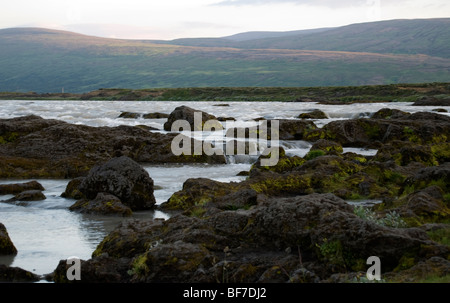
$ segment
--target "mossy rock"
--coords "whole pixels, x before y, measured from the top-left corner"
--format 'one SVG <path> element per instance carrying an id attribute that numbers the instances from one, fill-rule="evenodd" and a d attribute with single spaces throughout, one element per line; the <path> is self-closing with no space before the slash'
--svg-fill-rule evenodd
<path id="1" fill-rule="evenodd" d="M 13 255 L 17 254 L 17 250 L 10 238 L 5 226 L 1 223 L 0 224 L 0 255 Z"/>

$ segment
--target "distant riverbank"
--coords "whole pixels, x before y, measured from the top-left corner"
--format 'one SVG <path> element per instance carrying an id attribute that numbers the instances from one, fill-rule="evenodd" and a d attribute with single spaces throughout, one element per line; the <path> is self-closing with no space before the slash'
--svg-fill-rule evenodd
<path id="1" fill-rule="evenodd" d="M 450 95 L 450 83 L 425 83 L 421 84 L 403 84 L 360 86 L 326 87 L 215 87 L 193 88 L 161 88 L 141 89 L 103 88 L 90 92 L 79 94 L 66 93 L 6 92 L 0 92 L 0 100 L 70 100 L 131 101 L 274 101 L 307 102 L 318 102 L 324 104 L 341 104 L 383 102 L 442 102 L 442 99 L 449 103 Z"/>

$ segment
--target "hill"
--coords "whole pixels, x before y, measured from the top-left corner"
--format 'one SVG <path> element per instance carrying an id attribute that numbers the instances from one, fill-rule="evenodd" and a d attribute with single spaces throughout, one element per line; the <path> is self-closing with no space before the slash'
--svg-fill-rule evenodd
<path id="1" fill-rule="evenodd" d="M 422 46 L 423 52 L 411 49 L 390 51 L 386 45 L 383 51 L 375 49 L 375 43 L 368 44 L 368 26 L 374 34 L 383 30 L 378 23 L 349 26 L 354 31 L 360 29 L 353 45 L 355 49 L 339 49 L 337 42 L 327 50 L 320 50 L 319 41 L 325 49 L 328 40 L 323 36 L 339 30 L 349 32 L 348 28 L 327 29 L 300 33 L 301 39 L 316 39 L 317 50 L 287 49 L 272 41 L 295 41 L 299 34 L 294 32 L 284 35 L 279 33 L 272 38 L 256 39 L 251 37 L 265 37 L 274 33 L 253 33 L 234 37 L 234 41 L 229 38 L 213 39 L 201 39 L 208 42 L 205 46 L 187 46 L 168 41 L 164 42 L 111 39 L 87 36 L 69 32 L 34 28 L 0 29 L 0 91 L 24 92 L 33 91 L 40 93 L 51 92 L 62 92 L 82 93 L 104 88 L 125 87 L 131 89 L 187 87 L 263 87 L 337 86 L 435 82 L 448 82 L 450 78 L 450 58 L 446 55 L 447 49 L 436 47 L 447 40 L 448 33 L 436 25 L 432 39 L 423 33 L 417 36 L 415 43 Z M 266 43 L 266 48 L 252 48 L 250 43 Z M 220 40 L 222 44 L 210 44 L 214 40 Z M 241 46 L 230 47 L 230 41 Z M 438 18 L 437 23 L 445 22 Z M 334 42 L 328 37 L 330 45 Z M 432 55 L 430 48 L 435 50 Z"/>
<path id="2" fill-rule="evenodd" d="M 437 57 L 450 58 L 450 18 L 433 19 L 393 20 L 355 24 L 336 28 L 325 28 L 310 30 L 279 32 L 248 32 L 220 38 L 201 39 L 197 38 L 185 39 L 178 39 L 170 41 L 155 41 L 155 42 L 175 45 L 196 46 L 225 46 L 243 49 L 287 49 L 310 50 L 339 51 L 403 54 L 424 54 Z"/>

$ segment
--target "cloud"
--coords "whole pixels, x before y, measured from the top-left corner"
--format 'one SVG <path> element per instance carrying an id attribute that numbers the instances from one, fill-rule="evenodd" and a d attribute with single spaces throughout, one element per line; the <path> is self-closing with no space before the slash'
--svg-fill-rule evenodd
<path id="1" fill-rule="evenodd" d="M 379 3 L 381 0 L 343 0 L 339 1 L 333 0 L 224 0 L 213 5 L 226 6 L 232 6 L 255 5 L 278 4 L 282 3 L 286 3 L 300 5 L 324 6 L 326 7 L 335 8 L 353 6 L 372 5 L 372 3 Z"/>

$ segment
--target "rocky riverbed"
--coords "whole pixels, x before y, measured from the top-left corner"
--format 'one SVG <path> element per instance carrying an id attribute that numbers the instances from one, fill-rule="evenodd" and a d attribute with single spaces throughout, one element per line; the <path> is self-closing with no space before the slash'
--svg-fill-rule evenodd
<path id="1" fill-rule="evenodd" d="M 29 116 L 0 120 L 0 175 L 4 178 L 65 178 L 71 180 L 63 195 L 74 200 L 70 211 L 126 216 L 140 209 L 156 209 L 170 214 L 169 219 L 125 220 L 100 242 L 90 258 L 81 262 L 82 282 L 345 282 L 364 281 L 369 256 L 378 256 L 381 261 L 383 281 L 392 282 L 448 281 L 450 270 L 450 249 L 448 239 L 450 228 L 450 142 L 450 117 L 434 112 L 407 112 L 385 108 L 367 117 L 332 121 L 319 127 L 321 115 L 294 119 L 279 119 L 279 139 L 310 142 L 310 150 L 303 156 L 289 154 L 281 146 L 278 151 L 280 158 L 276 166 L 263 166 L 261 160 L 271 155 L 260 155 L 247 173 L 248 177 L 240 182 L 220 182 L 205 178 L 192 178 L 185 181 L 182 189 L 174 193 L 164 203 L 155 204 L 153 177 L 140 168 L 144 163 L 226 163 L 225 156 L 173 156 L 169 146 L 176 134 L 157 132 L 138 126 L 96 127 L 72 124 L 58 120 Z M 54 272 L 46 275 L 46 279 L 56 282 L 68 282 L 66 272 L 69 265 L 62 259 Z M 32 274 L 19 274 L 16 269 L 2 267 L 0 276 L 9 281 L 39 278 Z M 1 189 L 19 199 L 17 195 L 41 189 L 18 182 L 14 187 Z M 0 253 L 13 254 L 6 229 L 2 229 Z M 369 207 L 354 206 L 348 200 L 375 199 L 381 202 Z M 344 151 L 349 148 L 375 148 L 378 152 L 371 156 Z"/>

